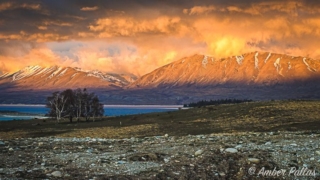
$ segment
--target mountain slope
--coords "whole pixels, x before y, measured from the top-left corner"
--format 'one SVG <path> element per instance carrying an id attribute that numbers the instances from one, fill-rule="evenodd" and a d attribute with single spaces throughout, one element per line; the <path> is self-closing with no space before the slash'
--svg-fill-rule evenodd
<path id="1" fill-rule="evenodd" d="M 286 55 L 264 52 L 254 52 L 239 56 L 235 56 L 220 59 L 199 55 L 184 58 L 159 68 L 137 79 L 131 75 L 120 75 L 107 73 L 103 73 L 98 71 L 85 71 L 78 68 L 65 68 L 56 66 L 45 68 L 37 66 L 30 66 L 11 74 L 6 74 L 0 75 L 0 103 L 8 104 L 15 103 L 23 103 L 30 104 L 45 103 L 45 98 L 54 91 L 69 88 L 87 88 L 97 94 L 103 103 L 108 104 L 182 104 L 209 99 L 223 99 L 228 98 L 262 100 L 279 99 L 320 99 L 320 61 L 304 57 L 294 57 Z"/>
<path id="2" fill-rule="evenodd" d="M 0 76 L 0 88 L 4 89 L 15 90 L 31 89 L 40 90 L 50 90 L 72 88 L 83 88 L 87 87 L 92 88 L 98 88 L 117 89 L 127 85 L 135 79 L 135 77 L 130 75 L 122 75 L 106 73 L 103 73 L 99 71 L 86 71 L 79 69 L 81 68 L 62 67 L 57 66 L 47 67 L 46 68 L 38 66 L 29 66 L 25 68 L 13 73 L 7 73 Z"/>
<path id="3" fill-rule="evenodd" d="M 181 59 L 157 69 L 150 73 L 143 76 L 129 86 L 131 88 L 168 88 L 188 86 L 192 85 L 197 86 L 237 85 L 262 85 L 269 86 L 277 84 L 287 84 L 320 78 L 320 61 L 302 57 L 294 57 L 286 55 L 277 54 L 262 52 L 255 52 L 237 56 L 233 56 L 228 58 L 216 59 L 215 58 L 201 55 L 196 55 Z"/>

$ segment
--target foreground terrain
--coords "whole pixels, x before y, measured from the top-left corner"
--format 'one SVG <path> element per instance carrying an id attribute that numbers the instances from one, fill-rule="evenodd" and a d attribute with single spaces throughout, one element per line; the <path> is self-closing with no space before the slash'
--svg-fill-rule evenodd
<path id="1" fill-rule="evenodd" d="M 309 174 L 301 173 L 299 179 L 315 179 L 319 178 L 320 147 L 319 149 L 320 101 L 271 101 L 269 102 L 257 102 L 203 107 L 164 113 L 156 113 L 141 115 L 117 117 L 109 117 L 90 122 L 69 123 L 65 121 L 57 125 L 54 120 L 39 120 L 0 122 L 0 177 L 4 179 L 62 179 L 169 179 L 255 179 L 268 178 L 290 179 L 296 177 L 290 171 L 295 169 L 308 170 Z M 263 169 L 268 170 L 287 170 L 280 176 L 264 176 L 259 172 Z M 299 175 L 298 170 L 295 175 Z"/>

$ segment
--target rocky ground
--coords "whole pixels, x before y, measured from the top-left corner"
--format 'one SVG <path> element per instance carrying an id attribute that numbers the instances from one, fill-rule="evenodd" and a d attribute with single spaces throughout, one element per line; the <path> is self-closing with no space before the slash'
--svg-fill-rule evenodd
<path id="1" fill-rule="evenodd" d="M 269 179 L 320 179 L 319 173 L 320 165 L 320 131 L 313 131 L 277 132 L 259 132 L 233 133 L 179 136 L 171 136 L 167 134 L 163 136 L 155 136 L 140 138 L 115 139 L 95 138 L 65 138 L 51 137 L 21 138 L 0 140 L 0 179 L 129 179 Z"/>

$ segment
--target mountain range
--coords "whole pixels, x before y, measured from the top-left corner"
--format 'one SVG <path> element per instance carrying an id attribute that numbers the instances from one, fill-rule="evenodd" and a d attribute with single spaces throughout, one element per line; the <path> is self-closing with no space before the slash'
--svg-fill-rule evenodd
<path id="1" fill-rule="evenodd" d="M 51 67 L 29 66 L 14 73 L 8 73 L 0 75 L 0 90 L 3 94 L 0 98 L 0 103 L 43 103 L 45 99 L 44 97 L 53 91 L 69 88 L 87 88 L 97 93 L 106 104 L 180 104 L 207 99 L 236 98 L 242 99 L 247 98 L 256 100 L 279 99 L 316 99 L 320 98 L 320 60 L 313 59 L 306 57 L 298 57 L 280 54 L 265 52 L 253 52 L 246 54 L 224 58 L 216 58 L 198 54 L 188 57 L 183 58 L 159 68 L 138 78 L 131 74 L 122 74 L 106 73 L 98 71 L 88 71 L 77 68 L 53 66 Z"/>

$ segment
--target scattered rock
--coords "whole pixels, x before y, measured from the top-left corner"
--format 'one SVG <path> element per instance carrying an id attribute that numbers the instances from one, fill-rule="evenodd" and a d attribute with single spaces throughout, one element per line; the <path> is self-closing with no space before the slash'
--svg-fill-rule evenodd
<path id="1" fill-rule="evenodd" d="M 166 134 L 165 133 L 164 137 L 168 137 L 170 135 Z"/>
<path id="2" fill-rule="evenodd" d="M 9 148 L 9 151 L 14 151 L 14 149 L 13 148 Z"/>
<path id="3" fill-rule="evenodd" d="M 198 156 L 202 154 L 203 152 L 203 150 L 199 150 L 195 152 L 195 156 Z"/>
<path id="4" fill-rule="evenodd" d="M 5 143 L 2 141 L 0 141 L 0 146 L 5 146 Z"/>
<path id="5" fill-rule="evenodd" d="M 265 145 L 271 145 L 273 143 L 270 142 L 266 142 Z"/>
<path id="6" fill-rule="evenodd" d="M 225 152 L 232 153 L 237 153 L 239 151 L 237 149 L 233 148 L 229 148 L 225 149 Z"/>
<path id="7" fill-rule="evenodd" d="M 248 158 L 248 161 L 252 163 L 259 163 L 260 161 L 260 159 L 254 158 Z"/>
<path id="8" fill-rule="evenodd" d="M 55 171 L 51 173 L 52 176 L 57 177 L 62 177 L 62 173 L 59 171 Z"/>
<path id="9" fill-rule="evenodd" d="M 136 137 L 123 139 L 96 139 L 96 144 L 94 138 L 63 138 L 47 137 L 27 139 L 22 138 L 5 141 L 6 147 L 0 146 L 0 159 L 8 159 L 6 168 L 0 169 L 0 177 L 4 177 L 4 179 L 13 179 L 17 177 L 23 179 L 64 179 L 77 178 L 92 179 L 103 174 L 107 174 L 114 179 L 131 179 L 142 176 L 148 179 L 172 179 L 189 176 L 190 179 L 227 179 L 231 177 L 239 179 L 246 179 L 245 167 L 252 165 L 244 165 L 247 163 L 255 164 L 260 167 L 294 167 L 298 168 L 305 167 L 319 169 L 319 160 L 320 151 L 317 145 L 320 143 L 320 133 L 315 133 L 312 141 L 305 141 L 310 135 L 293 132 L 289 132 L 274 134 L 271 138 L 267 132 L 265 133 L 252 133 L 220 135 L 205 135 L 173 136 L 166 138 L 159 136 L 141 138 Z M 83 177 L 79 177 L 78 167 L 87 167 L 83 173 Z M 8 156 L 9 148 L 15 151 L 14 155 Z M 298 144 L 298 146 L 293 146 L 289 144 Z M 297 159 L 298 154 L 301 158 Z M 57 146 L 56 150 L 52 149 Z"/>
<path id="10" fill-rule="evenodd" d="M 158 159 L 158 158 L 157 154 L 153 153 L 137 153 L 133 155 L 128 158 L 132 161 L 157 161 Z"/>

